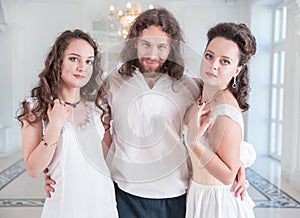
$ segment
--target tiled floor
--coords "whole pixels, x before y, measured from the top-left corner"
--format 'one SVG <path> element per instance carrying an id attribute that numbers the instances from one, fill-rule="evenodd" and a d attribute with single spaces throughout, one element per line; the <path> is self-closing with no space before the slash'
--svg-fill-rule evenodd
<path id="1" fill-rule="evenodd" d="M 264 157 L 260 157 L 252 167 L 247 170 L 247 177 L 251 185 L 248 189 L 249 193 L 256 203 L 255 214 L 257 218 L 300 218 L 300 193 L 294 190 L 286 184 L 288 183 L 282 180 L 280 175 L 281 171 L 279 163 L 269 158 Z M 0 158 L 0 218 L 36 218 L 40 216 L 43 200 L 45 196 L 43 188 L 43 177 L 36 179 L 30 178 L 26 173 L 21 160 L 21 155 L 19 151 L 13 155 L 7 158 Z"/>

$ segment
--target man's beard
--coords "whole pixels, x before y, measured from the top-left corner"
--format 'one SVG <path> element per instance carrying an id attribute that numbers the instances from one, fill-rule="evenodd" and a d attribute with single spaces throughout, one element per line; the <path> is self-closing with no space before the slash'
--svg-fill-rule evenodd
<path id="1" fill-rule="evenodd" d="M 152 60 L 151 58 L 141 58 L 140 62 L 139 60 L 139 66 L 140 64 L 139 68 L 142 73 L 150 73 L 159 72 L 160 68 L 161 68 L 165 61 L 165 60 L 160 59 L 156 60 Z M 154 67 L 149 66 L 145 66 L 144 63 L 146 61 L 151 61 L 151 60 L 156 62 L 157 64 L 158 62 L 158 66 Z"/>

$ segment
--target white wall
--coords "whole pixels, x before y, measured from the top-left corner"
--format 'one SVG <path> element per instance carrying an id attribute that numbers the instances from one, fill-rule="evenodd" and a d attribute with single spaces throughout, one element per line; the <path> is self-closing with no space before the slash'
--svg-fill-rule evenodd
<path id="1" fill-rule="evenodd" d="M 114 1 L 94 0 L 0 0 L 0 26 L 2 17 L 6 18 L 5 30 L 0 32 L 0 79 L 1 91 L 0 96 L 1 100 L 0 111 L 0 155 L 6 155 L 21 147 L 19 124 L 14 119 L 20 100 L 29 95 L 29 91 L 37 80 L 37 76 L 43 65 L 44 58 L 57 35 L 65 29 L 79 28 L 92 32 L 92 21 L 107 16 L 109 5 Z M 244 22 L 252 26 L 259 39 L 265 37 L 260 30 L 266 27 L 259 25 L 264 18 L 259 18 L 252 14 L 251 9 L 252 1 L 237 0 L 228 5 L 225 0 L 198 1 L 194 0 L 141 0 L 142 9 L 146 9 L 150 3 L 159 6 L 163 6 L 170 10 L 179 21 L 184 31 L 185 39 L 187 43 L 187 67 L 193 72 L 194 76 L 198 76 L 200 58 L 206 42 L 206 30 L 218 22 L 229 21 Z M 266 149 L 262 146 L 267 146 L 265 124 L 266 120 L 262 117 L 268 112 L 257 108 L 258 103 L 255 99 L 259 97 L 258 102 L 263 101 L 269 97 L 263 93 L 267 93 L 264 82 L 269 72 L 268 66 L 262 67 L 266 62 L 262 60 L 266 51 L 264 47 L 259 47 L 259 51 L 264 54 L 258 54 L 253 69 L 253 91 L 251 101 L 252 108 L 246 121 L 246 134 L 257 150 L 259 154 L 266 155 Z M 114 0 L 115 9 L 125 9 L 127 0 L 118 1 Z M 262 71 L 265 76 L 261 79 Z M 259 9 L 263 15 L 263 9 Z"/>
<path id="2" fill-rule="evenodd" d="M 220 22 L 232 21 L 245 22 L 243 14 L 244 10 L 241 4 L 237 1 L 232 4 L 227 4 L 225 0 L 217 0 L 203 1 L 190 0 L 186 1 L 169 1 L 167 8 L 172 12 L 173 12 L 177 19 L 180 23 L 182 27 L 186 44 L 186 67 L 192 72 L 193 76 L 199 77 L 200 59 L 207 41 L 206 37 L 206 33 L 210 27 Z"/>
<path id="3" fill-rule="evenodd" d="M 22 70 L 22 54 L 21 49 L 24 45 L 20 42 L 21 35 L 16 34 L 21 25 L 19 24 L 19 17 L 12 16 L 17 11 L 17 6 L 14 5 L 15 1 L 1 1 L 2 9 L 1 13 L 5 20 L 3 21 L 4 27 L 0 33 L 0 63 L 1 91 L 0 95 L 1 101 L 1 112 L 0 119 L 1 123 L 0 132 L 0 155 L 6 155 L 16 150 L 20 147 L 20 134 L 19 129 L 16 124 L 15 118 L 16 105 L 18 101 L 18 97 L 23 86 L 23 81 L 17 81 L 17 78 L 22 80 L 24 76 L 22 72 L 18 76 L 16 72 L 21 72 L 20 69 Z"/>

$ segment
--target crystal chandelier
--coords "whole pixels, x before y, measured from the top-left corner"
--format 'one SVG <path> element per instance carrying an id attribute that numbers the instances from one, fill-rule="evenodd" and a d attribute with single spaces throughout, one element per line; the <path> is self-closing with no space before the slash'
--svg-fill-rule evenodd
<path id="1" fill-rule="evenodd" d="M 129 30 L 130 26 L 138 15 L 141 13 L 141 6 L 139 2 L 135 0 L 131 0 L 130 2 L 127 2 L 126 7 L 127 8 L 125 11 L 119 10 L 116 16 L 120 24 L 120 30 L 118 31 L 118 35 L 125 39 L 127 37 Z M 110 16 L 113 17 L 115 16 L 115 8 L 112 4 L 109 9 L 110 13 Z M 151 3 L 149 6 L 149 9 L 153 9 L 154 7 Z"/>

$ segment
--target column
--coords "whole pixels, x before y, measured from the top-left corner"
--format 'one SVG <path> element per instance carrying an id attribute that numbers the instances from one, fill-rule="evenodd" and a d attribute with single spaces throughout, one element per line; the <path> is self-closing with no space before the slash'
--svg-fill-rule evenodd
<path id="1" fill-rule="evenodd" d="M 283 119 L 282 160 L 282 178 L 287 181 L 291 186 L 300 191 L 300 158 L 299 160 L 300 152 L 300 118 L 299 114 L 300 108 L 300 78 L 299 74 L 300 70 L 300 0 L 287 0 L 287 22 L 286 49 L 286 53 L 284 87 L 284 96 Z"/>

